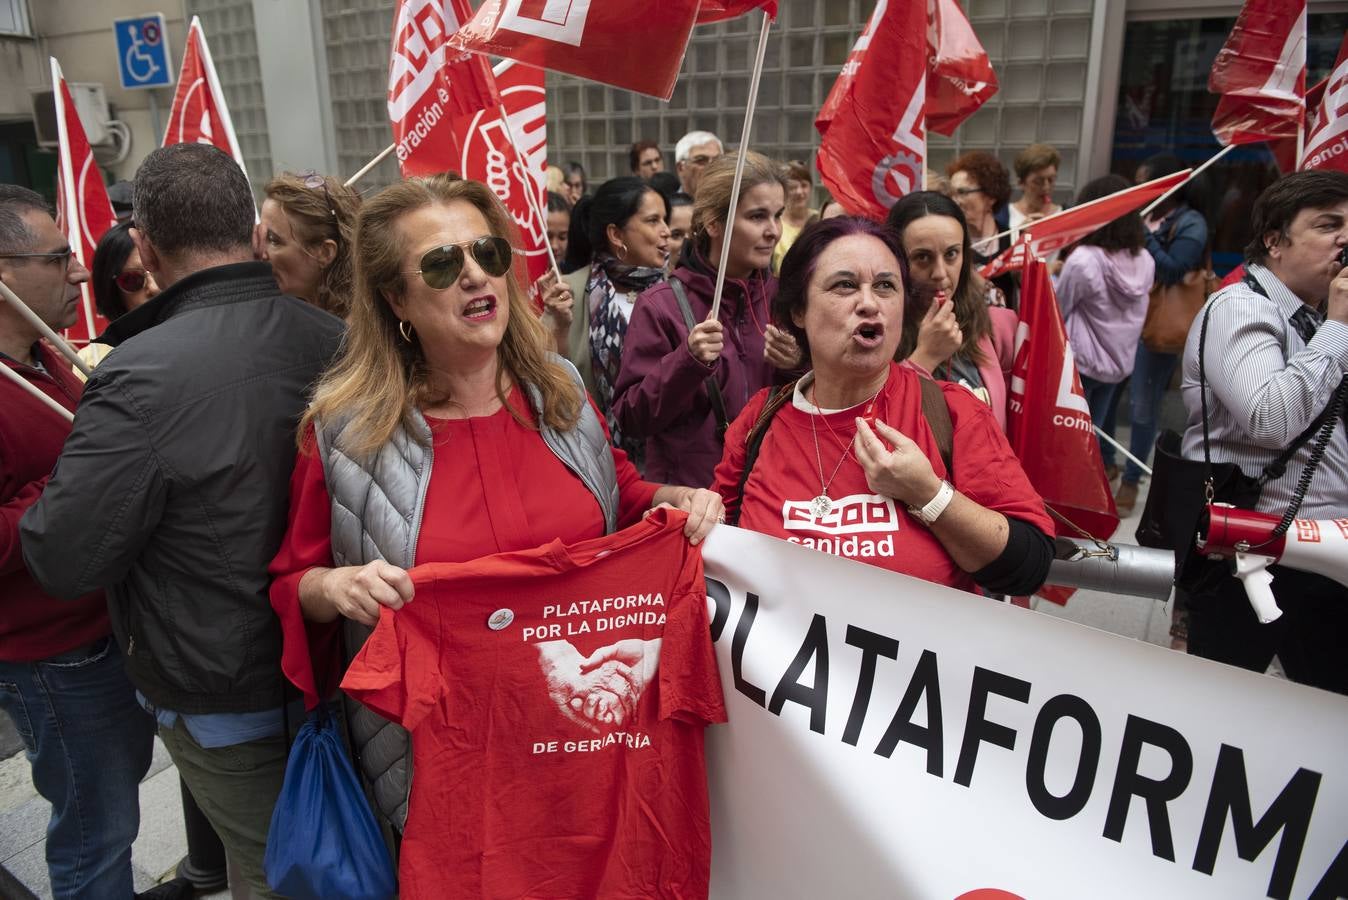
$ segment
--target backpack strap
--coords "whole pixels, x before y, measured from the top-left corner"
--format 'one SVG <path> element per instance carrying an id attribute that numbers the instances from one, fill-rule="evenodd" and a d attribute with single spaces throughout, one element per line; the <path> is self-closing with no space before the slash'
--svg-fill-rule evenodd
<path id="1" fill-rule="evenodd" d="M 716 423 L 717 437 L 723 441 L 729 422 L 723 396 L 713 374 L 709 374 L 704 382 Z M 690 333 L 695 327 L 695 320 L 688 299 L 685 287 L 679 279 L 671 276 L 668 280 L 677 302 L 686 325 Z"/>
<path id="2" fill-rule="evenodd" d="M 738 524 L 747 481 L 755 463 L 763 441 L 775 415 L 792 397 L 799 379 L 777 389 L 768 399 L 755 421 L 745 440 L 746 453 L 744 465 L 736 489 L 737 502 L 733 511 L 728 514 L 727 523 L 733 526 Z"/>
<path id="3" fill-rule="evenodd" d="M 941 388 L 935 381 L 918 375 L 921 391 L 921 406 L 923 415 L 935 438 L 939 454 L 947 470 L 948 476 L 953 478 L 953 422 Z"/>

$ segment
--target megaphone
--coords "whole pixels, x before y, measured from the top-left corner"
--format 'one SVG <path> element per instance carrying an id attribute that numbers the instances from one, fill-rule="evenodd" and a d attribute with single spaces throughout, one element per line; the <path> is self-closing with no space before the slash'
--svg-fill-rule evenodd
<path id="1" fill-rule="evenodd" d="M 1235 560 L 1235 575 L 1242 581 L 1248 598 L 1260 622 L 1266 624 L 1279 618 L 1281 612 L 1271 592 L 1272 575 L 1266 569 L 1274 563 L 1327 577 L 1348 586 L 1348 518 L 1312 520 L 1296 518 L 1286 533 L 1275 537 L 1273 533 L 1282 517 L 1239 508 L 1223 503 L 1213 502 L 1208 505 L 1206 534 L 1199 532 L 1197 549 L 1208 558 Z"/>

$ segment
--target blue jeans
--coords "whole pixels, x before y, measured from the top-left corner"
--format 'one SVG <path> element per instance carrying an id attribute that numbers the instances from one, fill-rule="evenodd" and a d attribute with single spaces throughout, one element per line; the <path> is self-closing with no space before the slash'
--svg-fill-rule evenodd
<path id="1" fill-rule="evenodd" d="M 1080 379 L 1087 404 L 1093 423 L 1110 436 L 1114 436 L 1116 402 L 1121 384 L 1102 382 L 1081 374 Z M 1115 447 L 1096 435 L 1104 465 L 1109 466 L 1115 463 Z"/>
<path id="2" fill-rule="evenodd" d="M 26 749 L 35 788 L 52 806 L 45 848 L 53 897 L 125 900 L 133 895 L 131 847 L 139 829 L 138 785 L 150 767 L 155 723 L 138 705 L 115 641 L 106 637 L 85 648 L 28 663 L 0 662 L 0 706 L 13 720 Z"/>
<path id="3" fill-rule="evenodd" d="M 1131 433 L 1129 445 L 1130 452 L 1140 460 L 1149 460 L 1155 444 L 1162 401 L 1179 359 L 1178 355 L 1151 352 L 1140 340 L 1136 352 L 1131 384 Z M 1128 461 L 1125 466 L 1121 481 L 1136 485 L 1141 479 L 1142 471 L 1134 462 Z"/>

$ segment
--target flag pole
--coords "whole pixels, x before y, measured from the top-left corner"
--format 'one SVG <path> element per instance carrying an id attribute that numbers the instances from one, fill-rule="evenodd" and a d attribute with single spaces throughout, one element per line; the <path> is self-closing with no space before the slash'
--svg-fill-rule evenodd
<path id="1" fill-rule="evenodd" d="M 744 122 L 741 134 L 729 206 L 724 225 L 721 251 L 711 309 L 707 321 L 714 321 L 718 319 L 738 201 L 760 80 L 765 58 L 767 40 L 772 17 L 764 10 L 754 67 L 752 72 Z"/>
<path id="2" fill-rule="evenodd" d="M 59 404 L 51 397 L 42 391 L 7 365 L 0 363 L 0 369 L 6 378 L 12 381 L 63 417 L 68 422 L 73 422 L 73 413 Z"/>
<path id="3" fill-rule="evenodd" d="M 526 197 L 539 225 L 544 229 L 544 243 L 552 270 L 559 283 L 562 276 L 550 242 L 546 236 L 547 221 L 539 206 L 535 189 L 536 183 L 527 168 L 527 159 L 517 141 L 503 102 L 498 107 L 503 128 L 514 151 L 516 163 L 520 170 L 519 174 Z"/>
<path id="4" fill-rule="evenodd" d="M 1139 467 L 1146 475 L 1150 476 L 1153 474 L 1152 469 L 1146 463 L 1139 459 L 1113 437 L 1096 425 L 1092 424 L 1092 427 L 1097 436 L 1108 442 L 1117 450 Z"/>
<path id="5" fill-rule="evenodd" d="M 71 346 L 33 312 L 31 308 L 23 301 L 4 283 L 0 281 L 0 295 L 31 325 L 80 371 L 87 377 L 92 371 L 89 365 L 81 358 Z"/>
<path id="6" fill-rule="evenodd" d="M 396 143 L 391 143 L 349 178 L 344 183 L 343 187 L 351 187 L 359 180 L 387 157 L 396 147 Z"/>
<path id="7" fill-rule="evenodd" d="M 1191 171 L 1186 179 L 1175 186 L 1140 211 L 1140 216 L 1145 219 L 1151 212 L 1173 194 L 1198 175 L 1221 159 L 1238 145 L 1233 143 L 1225 146 L 1217 153 L 1197 168 Z"/>

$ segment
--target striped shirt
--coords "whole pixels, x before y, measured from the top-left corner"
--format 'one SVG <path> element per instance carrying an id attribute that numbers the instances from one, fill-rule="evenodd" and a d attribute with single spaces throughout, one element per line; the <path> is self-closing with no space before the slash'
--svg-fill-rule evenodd
<path id="1" fill-rule="evenodd" d="M 1237 463 L 1247 476 L 1255 477 L 1305 430 L 1325 408 L 1348 371 L 1348 325 L 1334 321 L 1323 322 L 1308 343 L 1288 321 L 1304 303 L 1263 265 L 1251 264 L 1246 269 L 1268 293 L 1266 298 L 1242 281 L 1222 289 L 1210 297 L 1203 311 L 1211 309 L 1205 347 L 1208 414 L 1212 461 Z M 1314 475 L 1298 516 L 1305 518 L 1335 518 L 1348 516 L 1348 430 L 1339 416 L 1324 457 Z M 1198 352 L 1202 313 L 1191 329 L 1184 349 L 1181 390 L 1188 417 L 1181 451 L 1186 459 L 1203 460 L 1202 410 L 1200 405 Z M 1266 484 L 1256 509 L 1279 515 L 1286 510 L 1314 444 L 1314 435 L 1293 456 L 1283 476 Z"/>

